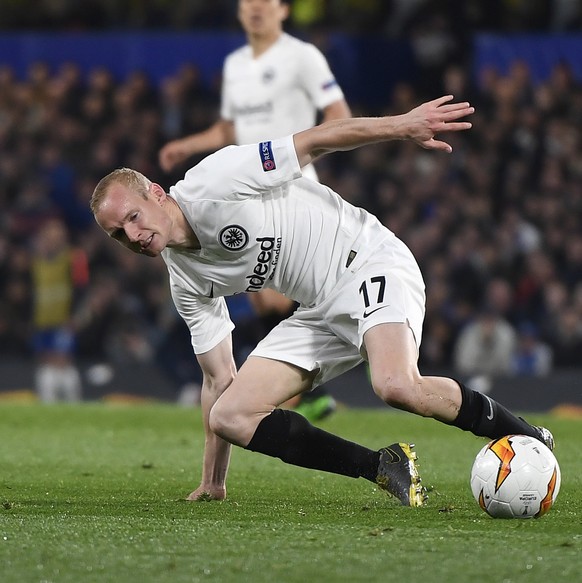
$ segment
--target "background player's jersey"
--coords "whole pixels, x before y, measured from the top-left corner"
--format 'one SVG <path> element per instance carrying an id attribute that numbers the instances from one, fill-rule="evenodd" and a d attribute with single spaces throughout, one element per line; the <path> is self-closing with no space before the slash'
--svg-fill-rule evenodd
<path id="1" fill-rule="evenodd" d="M 332 73 L 324 56 L 315 46 L 283 33 L 274 45 L 257 58 L 253 57 L 251 46 L 247 45 L 233 52 L 226 58 L 223 70 L 221 117 L 234 123 L 236 144 L 248 144 L 283 137 L 315 126 L 318 111 L 343 98 L 343 94 Z"/>
<path id="2" fill-rule="evenodd" d="M 347 270 L 348 262 L 352 270 L 373 253 L 379 242 L 392 235 L 372 214 L 351 205 L 327 187 L 301 176 L 292 136 L 270 142 L 225 148 L 211 155 L 186 173 L 185 178 L 170 189 L 170 195 L 177 201 L 200 241 L 201 249 L 197 251 L 167 248 L 161 253 L 168 267 L 172 292 L 177 307 L 191 329 L 194 349 L 198 353 L 207 351 L 219 342 L 232 328 L 222 296 L 255 291 L 265 288 L 275 289 L 305 306 L 312 306 L 323 300 L 334 288 L 337 281 Z"/>

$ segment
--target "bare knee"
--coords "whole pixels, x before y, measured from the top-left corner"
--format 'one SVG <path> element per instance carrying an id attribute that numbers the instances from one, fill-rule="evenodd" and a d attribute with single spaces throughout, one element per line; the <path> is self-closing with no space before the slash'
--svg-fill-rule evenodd
<path id="1" fill-rule="evenodd" d="M 423 405 L 423 401 L 421 397 L 421 391 L 422 377 L 418 374 L 407 372 L 397 372 L 390 371 L 377 375 L 372 375 L 372 385 L 375 393 L 385 402 L 393 407 L 422 415 L 428 415 L 429 413 Z"/>
<path id="2" fill-rule="evenodd" d="M 220 399 L 212 406 L 209 416 L 209 428 L 213 433 L 231 443 L 236 444 L 240 444 L 240 433 L 241 421 L 233 407 L 230 406 L 228 400 Z"/>
<path id="3" fill-rule="evenodd" d="M 263 416 L 242 410 L 240 407 L 226 399 L 220 398 L 213 406 L 209 415 L 209 427 L 212 432 L 223 439 L 235 445 L 245 447 L 249 442 L 254 434 L 257 426 Z"/>

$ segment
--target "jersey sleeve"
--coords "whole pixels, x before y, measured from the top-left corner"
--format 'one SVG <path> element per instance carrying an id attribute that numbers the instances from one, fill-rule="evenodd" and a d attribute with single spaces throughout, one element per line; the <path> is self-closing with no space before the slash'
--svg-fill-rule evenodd
<path id="1" fill-rule="evenodd" d="M 313 45 L 305 43 L 302 53 L 302 63 L 300 69 L 301 81 L 316 106 L 320 111 L 332 103 L 344 99 L 344 95 L 331 70 L 324 55 Z"/>
<path id="2" fill-rule="evenodd" d="M 228 146 L 210 155 L 186 173 L 185 179 L 177 183 L 174 188 L 180 193 L 186 194 L 193 184 L 199 189 L 198 197 L 208 199 L 235 200 L 269 191 L 282 186 L 288 182 L 302 176 L 292 135 L 275 140 L 240 146 Z"/>
<path id="3" fill-rule="evenodd" d="M 186 323 L 191 333 L 191 342 L 195 354 L 201 354 L 209 351 L 217 345 L 234 329 L 224 297 L 214 298 L 199 297 L 191 294 L 176 284 L 171 283 L 171 292 L 174 303 L 179 313 Z"/>

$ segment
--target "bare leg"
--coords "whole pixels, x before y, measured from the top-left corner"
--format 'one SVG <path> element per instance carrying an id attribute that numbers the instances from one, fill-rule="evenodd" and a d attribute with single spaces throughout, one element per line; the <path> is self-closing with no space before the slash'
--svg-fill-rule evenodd
<path id="1" fill-rule="evenodd" d="M 424 502 L 424 493 L 414 461 L 416 457 L 409 445 L 396 443 L 378 452 L 315 427 L 297 412 L 276 408 L 282 403 L 311 387 L 315 374 L 285 363 L 257 357 L 250 357 L 242 367 L 233 382 L 214 404 L 210 414 L 210 426 L 213 432 L 230 442 L 297 466 L 325 471 L 355 478 L 362 477 L 376 484 L 398 498 L 404 506 L 421 506 Z"/>
<path id="2" fill-rule="evenodd" d="M 389 405 L 426 417 L 431 417 L 446 422 L 451 422 L 457 417 L 461 404 L 461 392 L 458 383 L 452 379 L 443 377 L 422 377 L 417 366 L 418 353 L 416 343 L 411 330 L 407 324 L 397 323 L 377 325 L 366 332 L 364 340 L 369 360 L 372 385 L 377 395 Z"/>
<path id="3" fill-rule="evenodd" d="M 396 323 L 389 323 L 376 326 L 367 331 L 364 337 L 364 342 L 369 356 L 372 384 L 375 392 L 387 403 L 395 407 L 426 417 L 431 417 L 464 430 L 470 431 L 479 436 L 484 436 L 494 439 L 510 434 L 524 434 L 541 440 L 553 449 L 553 438 L 548 430 L 530 425 L 526 420 L 517 417 L 504 407 L 489 397 L 472 390 L 452 379 L 441 377 L 423 377 L 418 370 L 416 341 L 408 324 Z"/>
<path id="4" fill-rule="evenodd" d="M 217 401 L 212 410 L 210 419 L 213 430 L 231 443 L 244 447 L 249 443 L 262 419 L 271 413 L 281 404 L 311 388 L 316 372 L 309 372 L 284 362 L 251 356 L 241 367 L 233 382 Z"/>
<path id="5" fill-rule="evenodd" d="M 215 403 L 210 413 L 210 424 L 212 431 L 229 442 L 266 455 L 279 458 L 287 463 L 307 468 L 316 469 L 357 478 L 361 476 L 375 483 L 378 473 L 381 453 L 344 439 L 314 426 L 300 414 L 290 410 L 277 409 L 278 405 L 310 387 L 316 372 L 308 372 L 286 363 L 252 356 L 241 368 L 234 381 Z M 403 492 L 395 494 L 408 505 L 409 487 L 411 479 L 407 465 L 404 480 Z M 402 467 L 390 468 L 390 472 L 402 471 Z"/>

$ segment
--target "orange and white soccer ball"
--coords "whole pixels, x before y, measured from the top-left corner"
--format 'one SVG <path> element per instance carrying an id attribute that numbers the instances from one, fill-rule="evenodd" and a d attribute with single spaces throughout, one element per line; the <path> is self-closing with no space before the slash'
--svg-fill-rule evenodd
<path id="1" fill-rule="evenodd" d="M 480 506 L 486 513 L 495 518 L 539 518 L 548 512 L 554 503 L 559 492 L 561 481 L 561 475 L 558 463 L 553 453 L 545 444 L 534 438 L 522 435 L 509 435 L 486 444 L 477 455 L 471 471 L 471 488 L 473 495 Z"/>

